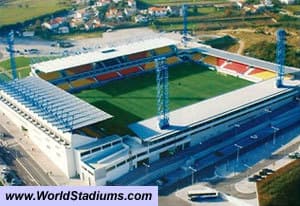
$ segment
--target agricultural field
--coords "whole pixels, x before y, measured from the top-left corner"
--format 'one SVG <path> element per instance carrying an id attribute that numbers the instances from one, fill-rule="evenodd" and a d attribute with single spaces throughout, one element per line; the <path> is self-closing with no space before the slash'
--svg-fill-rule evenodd
<path id="1" fill-rule="evenodd" d="M 298 206 L 300 201 L 300 160 L 297 160 L 280 169 L 270 176 L 260 182 L 257 183 L 258 194 L 259 198 L 259 202 L 261 206 Z"/>
<path id="2" fill-rule="evenodd" d="M 46 4 L 45 1 L 37 0 L 12 0 L 8 1 L 4 1 L 8 3 L 2 3 L 2 5 L 0 0 L 0 27 L 4 25 L 13 24 L 20 22 L 24 22 L 26 20 L 32 19 L 32 18 L 47 14 L 50 14 L 56 11 L 68 8 L 70 8 L 71 2 L 70 0 L 48 0 Z"/>
<path id="3" fill-rule="evenodd" d="M 113 118 L 105 121 L 96 126 L 99 128 L 103 128 L 107 134 L 126 134 L 131 133 L 127 127 L 130 124 L 156 115 L 156 74 L 153 72 L 130 78 L 109 83 L 97 89 L 85 90 L 75 95 L 114 116 Z M 205 67 L 190 63 L 186 63 L 171 67 L 169 70 L 169 87 L 170 109 L 171 111 L 209 98 L 218 95 L 249 85 L 252 83 L 230 76 L 226 76 L 210 70 Z"/>

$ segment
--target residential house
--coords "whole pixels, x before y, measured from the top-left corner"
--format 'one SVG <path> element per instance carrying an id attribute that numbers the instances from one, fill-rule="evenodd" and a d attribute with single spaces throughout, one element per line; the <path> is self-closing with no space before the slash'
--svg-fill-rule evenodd
<path id="1" fill-rule="evenodd" d="M 283 4 L 288 4 L 286 5 L 290 4 L 294 4 L 295 2 L 295 0 L 278 0 Z"/>
<path id="2" fill-rule="evenodd" d="M 153 16 L 158 17 L 162 17 L 166 16 L 172 12 L 171 7 L 167 6 L 168 7 L 151 7 L 148 9 L 148 13 Z"/>

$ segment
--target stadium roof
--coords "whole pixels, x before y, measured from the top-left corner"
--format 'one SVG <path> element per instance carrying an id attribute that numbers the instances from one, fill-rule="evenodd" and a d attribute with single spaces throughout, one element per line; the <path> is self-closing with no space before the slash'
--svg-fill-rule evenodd
<path id="1" fill-rule="evenodd" d="M 251 66 L 269 70 L 277 72 L 278 68 L 278 65 L 273 63 L 258 59 L 233 53 L 218 49 L 213 48 L 206 45 L 201 44 L 197 44 L 197 47 L 200 52 L 205 54 L 214 56 L 222 58 L 241 63 Z M 293 67 L 285 66 L 285 71 L 286 73 L 290 73 L 299 72 L 300 70 L 300 69 Z"/>
<path id="2" fill-rule="evenodd" d="M 145 51 L 153 49 L 177 44 L 176 41 L 165 38 L 160 38 L 155 38 L 146 40 L 131 42 L 127 44 L 109 48 L 105 48 L 91 52 L 78 55 L 70 56 L 56 59 L 38 63 L 31 65 L 31 67 L 45 73 L 53 72 L 75 67 L 78 66 L 111 59 L 117 57 L 131 54 Z"/>
<path id="3" fill-rule="evenodd" d="M 37 77 L 28 77 L 23 79 L 9 82 L 1 85 L 1 88 L 9 95 L 22 104 L 32 112 L 37 114 L 53 126 L 65 132 L 76 129 L 102 121 L 112 117 L 112 116 L 104 112 L 59 88 Z"/>
<path id="4" fill-rule="evenodd" d="M 153 140 L 162 136 L 169 133 L 169 134 L 180 131 L 184 129 L 213 119 L 224 115 L 237 110 L 252 103 L 257 102 L 266 98 L 274 96 L 284 92 L 288 90 L 287 88 L 276 88 L 274 79 L 270 80 L 248 86 L 222 95 L 208 99 L 204 101 L 181 108 L 174 111 L 170 112 L 170 128 L 163 130 L 159 129 L 158 124 L 158 119 L 159 118 L 155 117 L 145 120 L 129 125 L 129 128 L 141 138 L 145 140 Z M 299 85 L 300 81 L 287 81 L 286 79 L 285 83 L 289 85 Z"/>

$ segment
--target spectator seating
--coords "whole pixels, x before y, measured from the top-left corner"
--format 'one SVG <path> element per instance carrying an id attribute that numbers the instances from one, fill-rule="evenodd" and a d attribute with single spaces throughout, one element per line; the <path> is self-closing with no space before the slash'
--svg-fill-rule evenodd
<path id="1" fill-rule="evenodd" d="M 143 64 L 143 67 L 145 70 L 150 70 L 155 68 L 155 62 L 150 62 L 148 64 L 147 62 L 144 66 Z"/>
<path id="2" fill-rule="evenodd" d="M 166 46 L 168 47 L 163 47 L 156 49 L 155 50 L 156 55 L 161 55 L 169 53 L 172 51 L 170 47 Z"/>
<path id="3" fill-rule="evenodd" d="M 141 71 L 138 67 L 131 67 L 133 68 L 124 69 L 119 71 L 119 73 L 123 75 L 127 75 Z"/>
<path id="4" fill-rule="evenodd" d="M 37 74 L 43 79 L 49 81 L 60 78 L 61 77 L 60 72 L 56 72 L 44 73 L 41 72 Z"/>
<path id="5" fill-rule="evenodd" d="M 217 64 L 216 65 L 220 67 L 221 66 L 226 62 L 226 60 L 221 58 L 217 58 Z"/>
<path id="6" fill-rule="evenodd" d="M 207 56 L 203 59 L 204 63 L 211 65 L 217 65 L 217 58 L 213 56 Z"/>
<path id="7" fill-rule="evenodd" d="M 71 87 L 69 83 L 64 83 L 56 85 L 58 87 L 64 90 L 69 90 Z"/>
<path id="8" fill-rule="evenodd" d="M 88 78 L 84 79 L 80 79 L 73 81 L 71 81 L 71 85 L 75 88 L 89 85 L 95 82 L 96 81 L 92 78 Z"/>
<path id="9" fill-rule="evenodd" d="M 199 53 L 195 53 L 194 55 L 193 53 L 192 60 L 195 61 L 200 61 L 202 57 L 203 56 Z"/>
<path id="10" fill-rule="evenodd" d="M 166 59 L 167 64 L 171 65 L 179 62 L 180 60 L 178 57 L 174 56 L 170 57 Z"/>
<path id="11" fill-rule="evenodd" d="M 231 62 L 233 63 L 230 63 L 224 66 L 224 68 L 235 71 L 236 72 L 242 74 L 246 73 L 248 70 L 249 69 L 247 65 L 235 62 Z"/>
<path id="12" fill-rule="evenodd" d="M 131 61 L 136 60 L 146 58 L 151 56 L 150 52 L 148 51 L 144 51 L 146 52 L 142 52 L 133 54 L 126 56 L 129 58 L 127 59 Z"/>
<path id="13" fill-rule="evenodd" d="M 253 76 L 261 79 L 264 80 L 270 79 L 275 77 L 276 75 L 276 73 L 268 71 L 262 71 L 264 72 L 260 72 L 252 75 Z"/>
<path id="14" fill-rule="evenodd" d="M 96 79 L 100 81 L 103 81 L 113 79 L 119 77 L 118 73 L 116 72 L 109 72 L 111 73 L 107 73 L 96 76 Z"/>
<path id="15" fill-rule="evenodd" d="M 102 61 L 106 67 L 113 66 L 119 64 L 118 60 L 116 59 L 110 59 Z"/>
<path id="16" fill-rule="evenodd" d="M 256 74 L 262 72 L 266 71 L 266 70 L 259 68 L 255 68 L 248 74 L 251 75 Z"/>
<path id="17" fill-rule="evenodd" d="M 91 137 L 99 137 L 100 136 L 97 132 L 92 129 L 88 127 L 84 127 L 80 129 L 82 132 Z"/>
<path id="18" fill-rule="evenodd" d="M 88 71 L 92 69 L 92 64 L 86 64 L 88 65 L 84 65 L 77 67 L 66 70 L 66 72 L 69 76 L 70 75 L 81 73 Z"/>

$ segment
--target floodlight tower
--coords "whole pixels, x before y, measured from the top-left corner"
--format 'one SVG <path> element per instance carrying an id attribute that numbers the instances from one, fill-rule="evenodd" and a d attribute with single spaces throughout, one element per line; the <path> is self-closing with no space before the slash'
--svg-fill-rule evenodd
<path id="1" fill-rule="evenodd" d="M 14 48 L 14 33 L 12 30 L 8 35 L 7 44 L 8 42 L 8 48 L 7 52 L 8 51 L 10 55 L 10 62 L 12 74 L 13 80 L 15 80 L 19 77 L 17 77 L 16 65 L 14 51 L 15 53 Z"/>
<path id="2" fill-rule="evenodd" d="M 183 4 L 182 8 L 183 22 L 183 35 L 182 40 L 185 48 L 187 45 L 187 23 L 188 25 L 187 17 L 188 13 L 187 9 L 187 5 Z"/>
<path id="3" fill-rule="evenodd" d="M 157 85 L 157 104 L 158 116 L 159 124 L 158 124 L 160 129 L 166 129 L 169 125 L 169 104 L 168 83 L 168 67 L 166 63 L 166 57 L 161 57 L 163 58 L 159 58 L 155 59 L 156 68 L 156 72 L 157 76 L 156 75 Z"/>
<path id="4" fill-rule="evenodd" d="M 276 60 L 278 65 L 278 69 L 277 74 L 278 72 L 276 83 L 276 85 L 279 89 L 279 87 L 283 86 L 283 81 L 285 70 L 284 72 L 285 54 L 285 32 L 283 29 L 279 29 L 278 31 L 277 29 L 277 45 L 276 56 Z"/>

